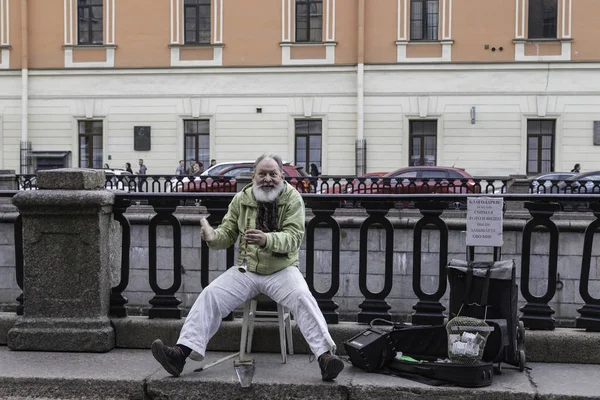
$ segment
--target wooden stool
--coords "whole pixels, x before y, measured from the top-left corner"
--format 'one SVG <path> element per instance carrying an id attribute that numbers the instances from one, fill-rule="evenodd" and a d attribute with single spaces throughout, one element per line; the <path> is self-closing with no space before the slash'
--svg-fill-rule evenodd
<path id="1" fill-rule="evenodd" d="M 259 301 L 273 301 L 267 296 L 259 293 L 259 295 L 247 301 L 244 306 L 240 347 L 240 359 L 244 361 L 246 353 L 251 353 L 254 327 L 255 322 L 273 322 L 276 315 L 279 329 L 280 344 L 282 357 L 282 363 L 286 363 L 288 350 L 289 354 L 293 354 L 293 344 L 291 324 L 291 312 L 286 308 L 277 303 L 277 311 L 257 311 L 257 305 Z"/>

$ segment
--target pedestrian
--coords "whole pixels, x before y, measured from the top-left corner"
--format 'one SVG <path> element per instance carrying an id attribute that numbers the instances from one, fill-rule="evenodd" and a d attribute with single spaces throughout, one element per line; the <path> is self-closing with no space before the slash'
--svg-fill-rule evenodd
<path id="1" fill-rule="evenodd" d="M 313 177 L 317 177 L 321 174 L 320 173 L 316 164 L 315 163 L 311 163 L 310 166 L 310 175 Z"/>
<path id="2" fill-rule="evenodd" d="M 138 164 L 139 162 L 139 169 L 137 173 L 140 177 L 138 177 L 138 186 L 139 192 L 143 192 L 142 188 L 143 184 L 146 180 L 147 168 L 144 164 L 144 160 L 143 159 L 139 159 Z M 140 176 L 144 176 L 143 178 Z"/>
<path id="3" fill-rule="evenodd" d="M 203 163 L 201 162 L 194 164 L 193 169 L 193 171 L 191 175 L 196 176 L 200 176 L 204 170 L 203 169 Z"/>
<path id="4" fill-rule="evenodd" d="M 185 175 L 186 171 L 185 170 L 185 161 L 180 159 L 178 167 L 176 169 L 176 174 L 179 176 Z"/>
<path id="5" fill-rule="evenodd" d="M 186 174 L 188 175 L 192 175 L 194 171 L 194 166 L 196 163 L 197 162 L 193 159 L 190 160 L 190 165 L 188 169 L 186 170 Z"/>
<path id="6" fill-rule="evenodd" d="M 131 163 L 127 162 L 125 164 L 125 171 L 126 171 L 133 175 L 133 172 L 131 167 Z"/>
<path id="7" fill-rule="evenodd" d="M 106 169 L 110 169 L 109 164 L 108 163 L 104 163 L 104 164 L 103 168 Z"/>
<path id="8" fill-rule="evenodd" d="M 262 155 L 255 161 L 252 182 L 235 195 L 230 204 L 227 212 L 218 228 L 213 229 L 205 219 L 201 219 L 201 237 L 211 249 L 227 249 L 240 238 L 244 245 L 237 258 L 238 265 L 245 263 L 247 272 L 242 272 L 237 268 L 229 268 L 205 288 L 197 298 L 184 323 L 177 344 L 173 347 L 166 346 L 159 338 L 152 343 L 152 355 L 170 375 L 179 376 L 183 370 L 187 356 L 200 362 L 204 359 L 208 341 L 218 330 L 221 320 L 240 305 L 262 292 L 278 303 L 292 311 L 299 327 L 313 354 L 317 355 L 323 381 L 334 380 L 344 368 L 344 362 L 335 353 L 336 346 L 329 333 L 325 319 L 299 268 L 299 252 L 305 229 L 305 211 L 304 202 L 297 190 L 284 179 L 283 165 L 280 157 L 275 155 Z"/>
<path id="9" fill-rule="evenodd" d="M 216 159 L 211 159 L 209 167 L 211 167 L 215 165 L 216 165 L 217 161 L 216 163 Z"/>
<path id="10" fill-rule="evenodd" d="M 577 163 L 573 166 L 575 167 L 570 171 L 576 173 L 580 173 L 580 165 L 581 164 Z"/>

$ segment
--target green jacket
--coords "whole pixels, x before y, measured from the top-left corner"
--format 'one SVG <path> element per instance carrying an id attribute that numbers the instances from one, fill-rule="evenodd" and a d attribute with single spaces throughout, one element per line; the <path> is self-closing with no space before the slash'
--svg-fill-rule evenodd
<path id="1" fill-rule="evenodd" d="M 249 244 L 246 251 L 247 270 L 256 273 L 265 275 L 274 273 L 292 265 L 298 265 L 298 255 L 305 229 L 305 212 L 304 201 L 296 189 L 288 183 L 284 181 L 284 188 L 278 198 L 278 226 L 281 231 L 267 233 L 267 242 L 265 246 L 261 247 L 257 245 Z M 216 238 L 207 245 L 212 249 L 226 249 L 233 245 L 241 234 L 245 231 L 247 218 L 250 218 L 250 230 L 255 228 L 257 213 L 257 203 L 252 192 L 252 184 L 248 184 L 242 191 L 235 195 L 222 222 L 215 231 Z M 240 240 L 238 256 L 238 265 L 241 265 L 244 258 L 244 241 Z"/>

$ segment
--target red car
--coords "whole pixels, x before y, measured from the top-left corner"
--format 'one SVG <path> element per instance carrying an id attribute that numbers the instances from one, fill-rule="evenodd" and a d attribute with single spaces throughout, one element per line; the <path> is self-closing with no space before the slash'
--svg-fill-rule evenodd
<path id="1" fill-rule="evenodd" d="M 236 182 L 236 178 L 242 175 L 250 177 L 254 167 L 254 163 L 240 163 L 228 167 L 218 172 L 218 174 L 213 176 L 199 176 L 194 178 L 194 181 L 185 181 L 173 183 L 174 191 L 193 192 L 237 192 Z M 310 192 L 310 181 L 307 179 L 297 179 L 307 177 L 309 175 L 304 171 L 302 167 L 288 164 L 284 164 L 283 167 L 286 180 L 301 192 Z"/>
<path id="2" fill-rule="evenodd" d="M 425 193 L 476 193 L 480 192 L 480 187 L 475 185 L 471 175 L 462 169 L 450 167 L 432 166 L 414 166 L 404 168 L 388 173 L 377 179 L 368 179 L 363 182 L 359 181 L 352 188 L 348 188 L 347 193 L 364 194 L 401 194 L 414 193 L 418 194 Z"/>
<path id="3" fill-rule="evenodd" d="M 325 181 L 321 193 L 331 194 L 350 193 L 356 188 L 362 187 L 364 189 L 365 185 L 369 185 L 373 182 L 380 181 L 382 177 L 389 172 L 371 172 L 363 175 L 350 181 L 348 179 L 347 183 L 336 182 L 332 183 L 327 183 L 328 187 L 325 187 Z"/>

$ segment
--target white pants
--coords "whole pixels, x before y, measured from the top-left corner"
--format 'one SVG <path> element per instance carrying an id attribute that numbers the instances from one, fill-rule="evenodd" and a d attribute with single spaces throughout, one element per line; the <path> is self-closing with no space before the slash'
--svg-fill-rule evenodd
<path id="1" fill-rule="evenodd" d="M 238 271 L 237 267 L 230 268 L 204 289 L 194 303 L 185 321 L 181 331 L 178 343 L 188 347 L 204 358 L 208 341 L 216 333 L 223 318 L 230 314 L 234 309 L 260 293 L 267 295 L 274 301 L 291 310 L 296 320 L 298 326 L 313 353 L 317 356 L 331 350 L 335 351 L 335 344 L 328 331 L 327 324 L 299 269 L 293 265 L 270 275 L 262 275 L 249 272 L 243 273 Z"/>

